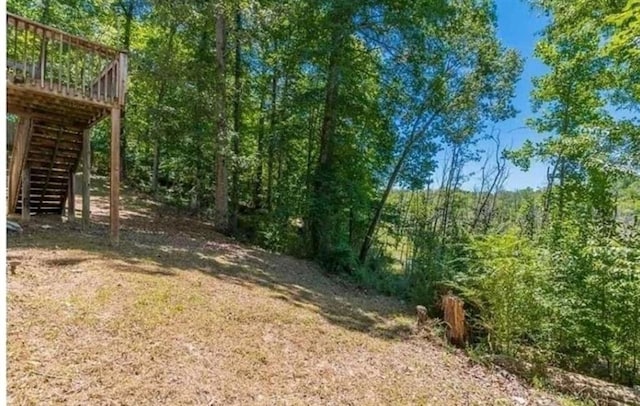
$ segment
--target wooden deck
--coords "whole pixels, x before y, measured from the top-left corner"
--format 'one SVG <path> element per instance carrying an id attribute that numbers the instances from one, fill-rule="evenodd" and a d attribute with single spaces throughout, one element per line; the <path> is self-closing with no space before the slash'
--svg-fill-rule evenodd
<path id="1" fill-rule="evenodd" d="M 120 112 L 125 100 L 127 71 L 127 54 L 114 49 L 64 32 L 12 14 L 7 13 L 7 112 L 19 116 L 19 122 L 11 148 L 8 176 L 8 207 L 10 213 L 21 213 L 26 222 L 31 214 L 48 213 L 63 213 L 68 200 L 67 214 L 71 221 L 76 216 L 69 190 L 73 190 L 73 178 L 82 158 L 82 167 L 89 167 L 89 129 L 103 118 L 111 117 L 111 192 L 112 202 L 111 236 L 115 243 L 118 239 L 119 160 Z M 83 204 L 83 222 L 88 224 L 89 214 Z M 83 197 L 88 200 L 88 187 L 82 187 L 86 191 Z M 90 183 L 87 175 L 83 182 Z"/>

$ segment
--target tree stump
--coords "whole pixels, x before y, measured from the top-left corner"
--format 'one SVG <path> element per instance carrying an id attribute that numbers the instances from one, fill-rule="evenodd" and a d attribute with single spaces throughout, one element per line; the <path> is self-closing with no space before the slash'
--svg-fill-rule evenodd
<path id="1" fill-rule="evenodd" d="M 464 346 L 466 339 L 465 314 L 464 309 L 464 304 L 463 300 L 453 295 L 450 292 L 442 298 L 442 308 L 444 315 L 444 321 L 446 324 L 446 336 L 449 342 L 457 346 Z"/>
<path id="2" fill-rule="evenodd" d="M 417 325 L 418 327 L 422 326 L 426 324 L 428 320 L 428 316 L 426 307 L 419 305 L 417 307 L 416 305 Z"/>

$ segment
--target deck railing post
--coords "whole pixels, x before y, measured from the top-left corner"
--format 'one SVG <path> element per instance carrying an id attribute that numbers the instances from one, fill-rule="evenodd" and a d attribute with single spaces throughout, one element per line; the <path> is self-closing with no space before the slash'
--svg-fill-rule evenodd
<path id="1" fill-rule="evenodd" d="M 23 56 L 22 75 L 25 83 L 27 82 L 27 71 L 28 73 L 27 64 L 27 60 L 28 38 L 28 32 L 26 24 L 25 23 L 25 28 L 23 38 L 24 45 L 23 54 Z"/>
<path id="2" fill-rule="evenodd" d="M 53 61 L 48 58 L 47 63 L 49 70 L 49 88 L 52 92 L 53 91 L 55 90 L 54 85 L 54 78 L 55 74 L 53 66 Z M 51 38 L 51 54 L 52 58 L 55 51 L 55 42 L 53 36 Z"/>
<path id="3" fill-rule="evenodd" d="M 58 70 L 58 90 L 61 94 L 62 92 L 62 74 L 63 66 L 62 62 L 63 48 L 63 36 L 64 35 L 60 34 L 60 39 L 59 56 L 58 65 L 59 63 Z"/>
<path id="4" fill-rule="evenodd" d="M 44 30 L 42 30 L 41 48 L 40 63 L 40 84 L 41 88 L 44 88 L 45 84 L 45 75 L 46 63 L 47 45 L 47 41 L 46 36 Z"/>
<path id="5" fill-rule="evenodd" d="M 102 77 L 99 77 L 97 83 L 97 99 L 100 101 L 102 101 L 101 91 L 101 87 Z"/>
<path id="6" fill-rule="evenodd" d="M 67 45 L 66 59 L 67 71 L 66 91 L 67 95 L 71 93 L 71 60 L 70 55 L 71 57 L 71 49 L 69 45 Z"/>
<path id="7" fill-rule="evenodd" d="M 16 19 L 14 27 L 13 25 L 14 33 L 14 42 L 13 46 L 14 52 L 13 52 L 15 60 L 17 61 L 18 59 L 18 22 Z M 15 66 L 13 69 L 13 74 L 16 75 L 17 73 L 17 69 Z"/>
<path id="8" fill-rule="evenodd" d="M 31 55 L 30 59 L 31 63 L 31 75 L 30 82 L 32 85 L 36 83 L 36 67 L 37 65 L 36 60 L 35 49 L 35 45 L 37 42 L 37 31 L 34 29 L 32 37 L 33 37 L 33 44 L 31 47 Z"/>

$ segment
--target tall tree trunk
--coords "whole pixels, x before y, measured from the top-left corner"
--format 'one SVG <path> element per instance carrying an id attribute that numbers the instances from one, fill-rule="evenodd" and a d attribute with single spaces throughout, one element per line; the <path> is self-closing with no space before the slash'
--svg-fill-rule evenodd
<path id="1" fill-rule="evenodd" d="M 460 159 L 461 151 L 459 145 L 454 145 L 448 176 L 444 189 L 444 196 L 443 211 L 440 234 L 444 240 L 446 238 L 450 215 L 453 208 L 454 193 L 455 185 L 457 185 L 457 176 L 461 163 Z"/>
<path id="2" fill-rule="evenodd" d="M 271 103 L 270 107 L 271 111 L 270 116 L 270 135 L 268 143 L 267 178 L 267 191 L 266 196 L 267 204 L 267 208 L 270 212 L 272 208 L 273 180 L 273 169 L 275 157 L 276 131 L 277 94 L 277 86 L 278 74 L 277 67 L 274 68 L 271 87 Z"/>
<path id="3" fill-rule="evenodd" d="M 234 125 L 234 136 L 232 142 L 232 148 L 235 160 L 239 156 L 240 150 L 240 145 L 239 140 L 241 128 L 241 76 L 242 72 L 241 49 L 240 37 L 242 28 L 242 19 L 241 12 L 238 8 L 236 12 L 235 58 L 234 79 L 233 121 Z M 237 228 L 239 205 L 239 166 L 238 168 L 237 160 L 232 169 L 231 196 L 231 212 L 230 227 L 232 233 L 237 233 Z"/>
<path id="4" fill-rule="evenodd" d="M 50 24 L 50 8 L 51 0 L 44 0 L 42 4 L 42 12 L 40 20 L 40 23 L 46 25 Z"/>
<path id="5" fill-rule="evenodd" d="M 412 148 L 412 144 L 408 142 L 405 146 L 400 156 L 395 165 L 392 173 L 383 192 L 383 194 L 379 203 L 376 207 L 372 220 L 370 222 L 362 244 L 360 249 L 359 260 L 363 264 L 366 260 L 370 249 L 373 243 L 373 238 L 380 220 L 383 209 L 392 189 L 395 184 L 400 173 Z"/>
<path id="6" fill-rule="evenodd" d="M 153 147 L 152 179 L 152 192 L 157 199 L 158 196 L 158 185 L 160 156 L 160 137 L 158 133 L 162 123 L 162 117 L 158 117 L 154 120 L 149 113 L 150 116 L 148 121 L 153 123 L 152 127 Z M 169 36 L 167 44 L 166 55 L 167 62 L 171 60 L 172 53 L 175 34 L 178 26 L 174 23 L 169 28 Z M 156 106 L 162 106 L 164 102 L 167 86 L 167 82 L 166 78 L 162 78 L 160 84 L 157 97 Z"/>
<path id="7" fill-rule="evenodd" d="M 266 90 L 261 99 L 260 110 L 260 116 L 257 139 L 257 153 L 256 160 L 257 162 L 253 188 L 253 206 L 256 210 L 262 208 L 262 186 L 263 170 L 264 148 L 264 141 L 265 121 L 264 110 L 265 106 Z"/>
<path id="8" fill-rule="evenodd" d="M 120 112 L 120 175 L 121 181 L 126 181 L 127 173 L 127 147 L 126 102 L 121 108 Z M 131 35 L 131 31 L 135 4 L 134 0 L 129 0 L 128 4 L 120 3 L 125 17 L 125 22 L 123 40 L 123 50 L 130 53 Z"/>
<path id="9" fill-rule="evenodd" d="M 390 193 L 398 178 L 404 166 L 406 161 L 414 146 L 425 135 L 428 128 L 438 115 L 440 111 L 436 111 L 430 116 L 422 127 L 420 127 L 420 120 L 416 119 L 413 125 L 409 138 L 405 144 L 401 153 L 397 160 L 379 203 L 376 207 L 372 218 L 368 227 L 360 249 L 359 258 L 360 262 L 364 263 L 372 245 L 374 236 L 381 217 L 382 212 Z"/>
<path id="10" fill-rule="evenodd" d="M 316 130 L 316 115 L 315 111 L 312 111 L 309 118 L 308 130 L 307 145 L 306 175 L 306 189 L 307 199 L 309 199 L 311 191 L 312 183 L 312 168 L 313 146 L 314 134 Z"/>
<path id="11" fill-rule="evenodd" d="M 283 178 L 283 164 L 288 161 L 288 152 L 287 139 L 284 133 L 280 132 L 276 138 L 276 147 L 275 160 L 277 160 L 277 167 L 275 179 L 275 190 L 280 192 L 276 195 L 281 195 L 283 191 L 282 186 L 287 184 L 287 180 Z M 288 95 L 289 85 L 289 75 L 285 70 L 283 73 L 284 81 L 281 93 L 281 108 L 284 104 Z"/>
<path id="12" fill-rule="evenodd" d="M 330 186 L 333 168 L 333 147 L 337 121 L 338 103 L 341 65 L 346 41 L 347 34 L 344 30 L 344 26 L 349 17 L 345 15 L 336 15 L 334 18 L 336 26 L 333 31 L 331 41 L 333 46 L 329 55 L 325 93 L 324 109 L 320 137 L 318 162 L 313 182 L 312 211 L 310 217 L 309 228 L 311 240 L 311 249 L 314 256 L 323 255 L 330 250 L 329 234 L 333 226 L 327 215 L 332 209 L 327 205 L 331 200 Z"/>
<path id="13" fill-rule="evenodd" d="M 229 206 L 228 176 L 226 151 L 228 142 L 227 138 L 226 117 L 226 105 L 225 101 L 226 97 L 225 72 L 225 51 L 226 41 L 224 9 L 219 4 L 215 21 L 216 39 L 215 71 L 216 87 L 215 101 L 217 138 L 216 149 L 216 174 L 215 203 L 216 210 L 215 217 L 215 225 L 218 230 L 225 233 L 229 232 Z"/>

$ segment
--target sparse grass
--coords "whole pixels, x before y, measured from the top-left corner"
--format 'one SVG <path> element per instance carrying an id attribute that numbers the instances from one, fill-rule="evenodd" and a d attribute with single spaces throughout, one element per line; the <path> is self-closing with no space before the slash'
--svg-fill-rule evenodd
<path id="1" fill-rule="evenodd" d="M 560 400 L 560 405 L 563 406 L 597 406 L 597 404 L 593 402 L 589 402 L 572 398 L 566 397 L 561 397 Z"/>
<path id="2" fill-rule="evenodd" d="M 554 399 L 524 385 L 514 378 L 498 375 L 484 366 L 472 364 L 459 350 L 447 350 L 415 328 L 413 318 L 405 305 L 394 299 L 364 292 L 347 281 L 329 278 L 311 263 L 242 246 L 213 233 L 210 226 L 192 219 L 176 217 L 139 198 L 134 206 L 125 204 L 121 245 L 117 249 L 107 245 L 106 200 L 98 195 L 93 201 L 94 227 L 83 234 L 78 226 L 53 219 L 38 219 L 26 227 L 23 235 L 9 238 L 9 258 L 20 262 L 15 275 L 8 275 L 8 387 L 10 404 L 244 404 L 412 404 L 437 405 L 513 403 L 514 397 L 549 400 L 549 404 L 558 404 Z"/>

